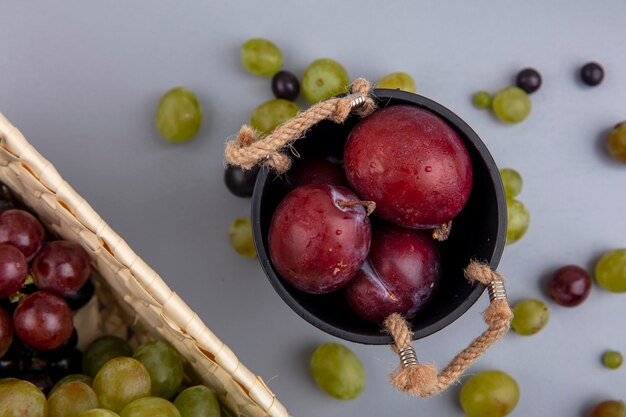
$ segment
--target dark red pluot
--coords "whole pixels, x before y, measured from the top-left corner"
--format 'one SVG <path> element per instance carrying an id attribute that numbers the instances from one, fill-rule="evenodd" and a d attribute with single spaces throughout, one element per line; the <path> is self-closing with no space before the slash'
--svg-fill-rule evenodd
<path id="1" fill-rule="evenodd" d="M 14 331 L 11 317 L 4 308 L 0 307 L 0 357 L 1 359 L 9 349 L 12 343 L 13 339 Z"/>
<path id="2" fill-rule="evenodd" d="M 9 244 L 0 244 L 0 299 L 7 297 L 19 290 L 24 283 L 28 275 L 28 264 L 24 255 L 19 249 Z"/>
<path id="3" fill-rule="evenodd" d="M 372 243 L 368 260 L 355 277 L 345 288 L 345 294 L 348 304 L 360 317 L 372 322 L 380 323 L 392 313 L 398 313 L 410 319 L 425 306 L 432 297 L 440 281 L 441 269 L 440 254 L 431 234 L 425 231 L 408 229 L 389 225 L 373 228 Z"/>
<path id="4" fill-rule="evenodd" d="M 78 243 L 60 240 L 51 242 L 42 249 L 33 262 L 33 271 L 38 286 L 41 290 L 45 290 L 61 296 L 65 296 L 74 294 L 80 290 L 86 283 L 91 273 L 91 267 L 89 255 Z"/>
<path id="5" fill-rule="evenodd" d="M 567 265 L 557 270 L 551 278 L 548 284 L 548 289 L 550 296 L 557 304 L 568 307 L 576 306 L 582 303 L 588 296 L 591 290 L 592 282 L 590 275 L 585 269 L 575 265 Z"/>
<path id="6" fill-rule="evenodd" d="M 291 285 L 305 292 L 318 294 L 334 291 L 346 284 L 359 269 L 367 257 L 371 240 L 371 226 L 365 208 L 359 205 L 346 207 L 340 205 L 346 202 L 357 201 L 358 197 L 352 192 L 344 187 L 321 184 L 311 184 L 294 189 L 280 202 L 272 217 L 268 237 L 270 257 L 278 273 Z"/>
<path id="7" fill-rule="evenodd" d="M 29 262 L 43 246 L 44 236 L 44 229 L 40 222 L 31 214 L 23 210 L 15 209 L 10 209 L 0 213 L 0 243 L 8 243 L 20 249 Z"/>
<path id="8" fill-rule="evenodd" d="M 432 228 L 452 220 L 463 208 L 469 197 L 472 185 L 472 166 L 467 150 L 458 134 L 443 120 L 427 110 L 407 105 L 396 105 L 378 111 L 358 123 L 349 134 L 344 151 L 344 167 L 348 181 L 361 198 L 376 201 L 377 207 L 375 215 L 400 226 L 412 228 Z"/>
<path id="9" fill-rule="evenodd" d="M 288 173 L 288 183 L 293 189 L 303 185 L 312 184 L 328 184 L 348 187 L 348 183 L 343 170 L 339 165 L 321 157 L 310 157 L 299 161 L 295 167 Z"/>
<path id="10" fill-rule="evenodd" d="M 15 332 L 21 341 L 33 348 L 41 350 L 48 350 L 60 347 L 73 333 L 73 318 L 71 309 L 63 299 L 51 293 L 40 291 L 32 294 L 24 299 L 16 309 L 13 316 Z"/>

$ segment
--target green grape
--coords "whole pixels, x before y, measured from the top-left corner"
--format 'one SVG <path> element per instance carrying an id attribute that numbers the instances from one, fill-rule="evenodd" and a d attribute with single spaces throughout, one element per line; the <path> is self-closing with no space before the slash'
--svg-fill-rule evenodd
<path id="1" fill-rule="evenodd" d="M 544 328 L 548 321 L 550 316 L 549 310 L 546 304 L 539 300 L 533 299 L 526 299 L 515 305 L 512 310 L 514 316 L 511 323 L 512 329 L 518 334 L 527 336 L 536 334 Z"/>
<path id="2" fill-rule="evenodd" d="M 231 243 L 235 250 L 241 255 L 251 257 L 256 257 L 256 251 L 253 239 L 252 228 L 250 217 L 241 217 L 236 219 L 231 223 L 230 228 L 229 235 Z"/>
<path id="3" fill-rule="evenodd" d="M 272 132 L 277 127 L 293 117 L 298 113 L 299 109 L 297 105 L 291 101 L 283 99 L 272 99 L 258 106 L 253 112 L 250 119 L 250 125 L 262 135 L 266 135 Z"/>
<path id="4" fill-rule="evenodd" d="M 220 406 L 215 396 L 209 388 L 201 385 L 197 385 L 186 389 L 177 396 L 174 402 L 182 417 L 221 417 Z"/>
<path id="5" fill-rule="evenodd" d="M 82 382 L 76 381 L 65 383 L 49 396 L 48 401 L 49 417 L 77 417 L 84 412 L 92 409 L 98 407 L 98 400 L 96 394 L 90 386 Z"/>
<path id="6" fill-rule="evenodd" d="M 132 349 L 126 340 L 113 336 L 102 336 L 93 341 L 86 349 L 83 354 L 82 361 L 82 367 L 85 374 L 94 378 L 102 365 L 111 359 L 122 356 L 132 356 Z"/>
<path id="7" fill-rule="evenodd" d="M 507 197 L 513 198 L 519 195 L 521 191 L 523 185 L 523 181 L 521 176 L 518 171 L 508 168 L 500 169 L 500 173 L 504 188 L 505 193 Z"/>
<path id="8" fill-rule="evenodd" d="M 110 360 L 102 366 L 95 378 L 93 384 L 93 388 L 97 395 L 100 406 L 111 410 L 117 412 L 123 409 L 126 405 L 135 400 L 140 398 L 149 396 L 151 391 L 151 386 L 150 375 L 146 368 L 137 360 L 129 357 L 119 357 Z"/>
<path id="9" fill-rule="evenodd" d="M 10 378 L 0 381 L 0 417 L 46 417 L 48 414 L 48 407 L 46 399 L 43 393 L 34 385 L 29 382 Z"/>
<path id="10" fill-rule="evenodd" d="M 349 84 L 349 77 L 344 67 L 336 61 L 331 59 L 323 58 L 311 63 L 305 70 L 302 81 L 302 90 L 307 99 L 314 103 L 330 98 L 343 93 L 347 92 Z"/>
<path id="11" fill-rule="evenodd" d="M 621 353 L 617 351 L 607 351 L 602 358 L 603 363 L 607 368 L 612 369 L 618 369 L 622 365 L 623 361 L 623 357 Z"/>
<path id="12" fill-rule="evenodd" d="M 50 391 L 49 395 L 51 395 L 59 388 L 65 384 L 72 382 L 79 381 L 77 382 L 82 382 L 91 387 L 93 383 L 93 378 L 89 376 L 81 374 L 71 374 L 64 377 L 57 382 L 55 384 Z"/>
<path id="13" fill-rule="evenodd" d="M 595 278 L 599 285 L 609 291 L 621 293 L 626 291 L 626 248 L 612 250 L 603 255 L 596 265 L 595 272 Z"/>
<path id="14" fill-rule="evenodd" d="M 90 410 L 83 413 L 78 416 L 80 417 L 118 417 L 120 416 L 116 413 L 112 411 L 100 408 L 97 408 Z"/>
<path id="15" fill-rule="evenodd" d="M 360 360 L 351 350 L 344 346 L 336 343 L 326 343 L 319 346 L 312 355 L 310 362 L 310 368 L 314 379 L 320 388 L 330 395 L 338 399 L 345 400 L 350 400 L 359 396 L 364 389 L 366 381 L 365 371 Z"/>
<path id="16" fill-rule="evenodd" d="M 164 399 L 157 397 L 145 397 L 133 401 L 124 407 L 120 413 L 120 417 L 181 417 L 181 415 L 176 407 L 170 402 Z"/>
<path id="17" fill-rule="evenodd" d="M 615 127 L 610 133 L 607 139 L 607 145 L 609 152 L 613 158 L 621 162 L 626 163 L 626 122 L 622 122 Z"/>
<path id="18" fill-rule="evenodd" d="M 149 372 L 151 381 L 151 395 L 164 398 L 171 398 L 178 390 L 182 382 L 183 376 L 183 366 L 181 357 L 177 350 L 167 343 L 160 341 L 152 341 L 142 344 L 135 352 L 133 357 L 142 363 Z"/>
<path id="19" fill-rule="evenodd" d="M 282 54 L 280 50 L 275 44 L 268 40 L 260 38 L 248 39 L 242 46 L 241 53 L 241 60 L 244 68 L 253 74 L 261 76 L 272 76 L 280 70 L 282 63 Z"/>
<path id="20" fill-rule="evenodd" d="M 460 394 L 460 402 L 465 414 L 469 417 L 503 417 L 509 414 L 516 406 L 519 400 L 519 388 L 517 382 L 509 375 L 501 371 L 485 371 L 474 375 L 467 380 L 463 385 Z"/>
<path id="21" fill-rule="evenodd" d="M 529 226 L 530 220 L 530 216 L 528 211 L 524 204 L 516 199 L 507 197 L 506 201 L 507 207 L 507 221 L 506 244 L 512 244 L 519 240 L 526 232 Z"/>
<path id="22" fill-rule="evenodd" d="M 626 417 L 626 404 L 622 401 L 611 400 L 607 400 L 600 403 L 595 406 L 590 415 L 590 417 Z"/>
<path id="23" fill-rule="evenodd" d="M 415 83 L 413 79 L 408 73 L 402 72 L 395 72 L 385 76 L 376 84 L 376 88 L 393 89 L 397 89 L 413 93 L 416 93 L 416 87 Z"/>
<path id="24" fill-rule="evenodd" d="M 473 97 L 473 104 L 478 108 L 483 109 L 487 109 L 491 107 L 492 103 L 492 99 L 491 94 L 486 91 L 480 91 L 476 93 L 475 93 Z"/>
<path id="25" fill-rule="evenodd" d="M 161 99 L 156 110 L 156 125 L 161 136 L 170 141 L 175 143 L 179 143 L 187 141 L 193 138 L 199 130 L 202 123 L 202 111 L 200 103 L 193 91 L 183 87 L 176 87 L 166 92 Z"/>
<path id="26" fill-rule="evenodd" d="M 528 94 L 520 88 L 516 87 L 508 87 L 498 92 L 494 98 L 492 104 L 493 111 L 500 120 L 509 123 L 518 123 L 526 119 L 530 113 L 531 109 L 531 102 Z"/>

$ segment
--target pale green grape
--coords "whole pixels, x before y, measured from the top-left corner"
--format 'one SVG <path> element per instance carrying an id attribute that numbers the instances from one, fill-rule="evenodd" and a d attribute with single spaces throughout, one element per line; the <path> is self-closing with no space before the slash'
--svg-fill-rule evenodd
<path id="1" fill-rule="evenodd" d="M 98 371 L 102 365 L 111 359 L 122 356 L 132 356 L 132 349 L 128 343 L 128 342 L 118 337 L 107 335 L 98 338 L 91 343 L 83 353 L 82 362 L 83 371 L 89 376 L 95 377 Z"/>
<path id="2" fill-rule="evenodd" d="M 460 395 L 460 402 L 465 414 L 469 417 L 503 417 L 509 414 L 516 406 L 519 400 L 519 388 L 517 382 L 509 375 L 501 371 L 485 371 L 472 376 L 463 384 Z"/>
<path id="3" fill-rule="evenodd" d="M 312 355 L 310 363 L 310 368 L 314 379 L 319 386 L 328 394 L 338 399 L 345 400 L 350 400 L 359 396 L 365 388 L 366 378 L 365 371 L 360 360 L 351 350 L 344 346 L 336 343 L 326 343 L 319 346 Z"/>
<path id="4" fill-rule="evenodd" d="M 531 102 L 528 94 L 520 88 L 516 87 L 509 87 L 499 91 L 493 99 L 492 106 L 494 112 L 499 119 L 508 123 L 518 123 L 526 119 L 530 113 L 531 109 Z"/>
<path id="5" fill-rule="evenodd" d="M 282 63 L 282 54 L 280 50 L 275 44 L 268 40 L 260 38 L 248 39 L 242 46 L 241 53 L 241 60 L 244 68 L 253 74 L 261 76 L 272 76 L 280 70 Z"/>
<path id="6" fill-rule="evenodd" d="M 626 291 L 626 248 L 612 250 L 603 255 L 596 265 L 595 272 L 595 278 L 599 285 L 608 290 L 608 291 L 621 293 Z"/>
<path id="7" fill-rule="evenodd" d="M 546 304 L 539 300 L 533 299 L 526 299 L 516 304 L 512 310 L 514 316 L 511 323 L 511 328 L 518 334 L 527 336 L 536 334 L 546 326 L 550 316 L 549 310 Z"/>
<path id="8" fill-rule="evenodd" d="M 263 135 L 266 135 L 270 133 L 281 124 L 293 117 L 298 113 L 299 109 L 297 105 L 291 101 L 283 99 L 272 99 L 258 106 L 253 112 L 250 119 L 250 125 L 256 130 Z"/>
<path id="9" fill-rule="evenodd" d="M 529 226 L 530 220 L 530 216 L 528 211 L 524 204 L 516 199 L 507 197 L 506 201 L 507 207 L 507 223 L 506 244 L 511 244 L 519 240 L 526 232 Z"/>
<path id="10" fill-rule="evenodd" d="M 220 417 L 220 406 L 214 394 L 207 387 L 200 385 L 185 389 L 178 395 L 174 402 L 182 417 Z"/>
<path id="11" fill-rule="evenodd" d="M 96 395 L 92 388 L 83 382 L 75 381 L 68 382 L 59 387 L 56 391 L 49 396 L 48 401 L 49 417 L 77 417 L 84 412 L 92 409 L 98 407 L 98 400 Z"/>
<path id="12" fill-rule="evenodd" d="M 617 351 L 609 351 L 604 353 L 602 360 L 605 366 L 610 369 L 618 369 L 622 365 L 623 361 L 623 357 L 621 353 Z"/>
<path id="13" fill-rule="evenodd" d="M 46 417 L 48 414 L 48 407 L 46 399 L 43 393 L 34 385 L 28 382 L 10 378 L 0 381 L 0 417 Z"/>
<path id="14" fill-rule="evenodd" d="M 167 343 L 162 341 L 152 341 L 142 344 L 135 352 L 133 357 L 142 363 L 149 372 L 151 381 L 151 395 L 164 398 L 171 398 L 178 390 L 181 384 L 183 377 L 183 370 L 182 359 L 177 350 Z"/>
<path id="15" fill-rule="evenodd" d="M 610 133 L 607 139 L 607 146 L 610 154 L 617 160 L 621 162 L 626 163 L 626 122 L 622 122 L 615 127 Z"/>
<path id="16" fill-rule="evenodd" d="M 487 109 L 491 107 L 492 103 L 492 98 L 491 94 L 486 91 L 480 91 L 476 93 L 475 93 L 473 97 L 473 104 L 478 108 L 483 109 Z"/>
<path id="17" fill-rule="evenodd" d="M 336 61 L 331 59 L 323 58 L 311 63 L 306 69 L 304 73 L 301 86 L 304 94 L 308 100 L 314 103 L 321 101 L 346 92 L 349 85 L 349 77 L 344 67 Z"/>
<path id="18" fill-rule="evenodd" d="M 413 79 L 408 73 L 402 72 L 395 72 L 385 76 L 376 84 L 376 88 L 393 89 L 397 89 L 413 93 L 416 93 L 416 87 L 415 83 Z"/>
<path id="19" fill-rule="evenodd" d="M 79 374 L 71 374 L 64 377 L 57 382 L 55 384 L 50 391 L 49 395 L 51 395 L 59 388 L 65 384 L 71 382 L 76 382 L 74 381 L 82 382 L 86 384 L 91 387 L 93 383 L 93 378 L 87 375 Z"/>
<path id="20" fill-rule="evenodd" d="M 590 417 L 626 417 L 626 404 L 622 401 L 611 400 L 607 400 L 600 403 L 595 406 L 590 415 Z"/>
<path id="21" fill-rule="evenodd" d="M 253 240 L 252 227 L 251 221 L 249 217 L 241 217 L 233 220 L 230 226 L 229 236 L 231 243 L 235 250 L 241 255 L 251 257 L 256 257 L 256 252 L 255 245 Z"/>
<path id="22" fill-rule="evenodd" d="M 78 416 L 80 417 L 118 417 L 120 416 L 116 413 L 106 409 L 96 408 L 91 410 L 90 410 L 83 413 Z"/>
<path id="23" fill-rule="evenodd" d="M 100 406 L 109 409 L 113 411 L 118 412 L 128 404 L 133 401 L 140 398 L 149 396 L 151 391 L 151 386 L 150 375 L 146 368 L 137 360 L 129 357 L 119 357 L 110 360 L 102 366 L 95 378 L 93 384 L 93 388 L 97 395 Z"/>
<path id="24" fill-rule="evenodd" d="M 193 91 L 183 87 L 177 87 L 170 90 L 164 94 L 159 103 L 156 112 L 156 125 L 159 132 L 164 138 L 172 142 L 178 143 L 187 141 L 193 138 L 199 130 L 202 123 L 202 111 L 200 103 Z"/>
<path id="25" fill-rule="evenodd" d="M 512 198 L 516 197 L 520 194 L 523 184 L 522 178 L 518 171 L 508 168 L 500 169 L 500 173 L 504 188 L 506 196 Z"/>
<path id="26" fill-rule="evenodd" d="M 170 402 L 164 399 L 157 397 L 145 397 L 133 401 L 124 407 L 120 413 L 120 417 L 181 417 L 181 415 L 175 406 Z"/>

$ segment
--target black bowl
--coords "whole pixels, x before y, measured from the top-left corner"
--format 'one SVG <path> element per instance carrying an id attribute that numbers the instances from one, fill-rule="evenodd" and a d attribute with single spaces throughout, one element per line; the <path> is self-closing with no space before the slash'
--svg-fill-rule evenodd
<path id="1" fill-rule="evenodd" d="M 453 322 L 468 310 L 482 294 L 485 287 L 479 284 L 470 284 L 463 275 L 463 270 L 472 259 L 487 262 L 493 270 L 497 267 L 504 248 L 506 231 L 506 206 L 505 197 L 498 169 L 492 157 L 478 135 L 460 118 L 448 109 L 425 97 L 397 90 L 376 89 L 373 96 L 380 108 L 400 104 L 407 104 L 426 109 L 440 117 L 456 130 L 466 145 L 473 165 L 473 183 L 471 195 L 465 207 L 453 221 L 452 231 L 448 240 L 440 244 L 443 264 L 443 283 L 430 303 L 410 321 L 414 340 L 433 334 Z M 311 295 L 293 288 L 282 279 L 272 265 L 268 250 L 268 232 L 273 213 L 286 192 L 285 176 L 278 176 L 267 169 L 261 169 L 255 186 L 252 204 L 252 216 L 254 239 L 261 264 L 275 290 L 288 305 L 305 320 L 327 333 L 349 341 L 368 344 L 392 344 L 392 338 L 383 332 L 381 326 L 363 320 L 350 310 L 344 301 L 341 291 L 323 295 Z M 341 158 L 345 141 L 352 127 L 359 121 L 353 116 L 341 125 L 326 121 L 317 125 L 308 132 L 306 136 L 295 143 L 296 151 L 302 156 L 321 153 Z"/>

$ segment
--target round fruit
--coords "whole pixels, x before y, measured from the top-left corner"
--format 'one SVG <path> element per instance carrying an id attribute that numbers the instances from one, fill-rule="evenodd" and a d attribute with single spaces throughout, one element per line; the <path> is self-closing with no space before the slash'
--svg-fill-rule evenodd
<path id="1" fill-rule="evenodd" d="M 592 281 L 588 272 L 582 268 L 574 265 L 568 265 L 557 270 L 550 279 L 548 286 L 550 297 L 558 304 L 568 307 L 576 306 L 583 302 L 588 296 L 591 290 Z"/>
<path id="2" fill-rule="evenodd" d="M 104 409 L 99 408 L 95 408 L 93 409 L 85 412 L 79 415 L 79 417 L 118 417 L 120 416 L 116 413 L 112 411 Z"/>
<path id="3" fill-rule="evenodd" d="M 516 406 L 519 400 L 519 388 L 517 382 L 509 375 L 501 371 L 485 371 L 472 376 L 463 384 L 460 395 L 460 402 L 465 414 L 469 417 L 503 417 L 509 414 Z"/>
<path id="4" fill-rule="evenodd" d="M 467 150 L 458 134 L 444 121 L 429 111 L 408 105 L 396 105 L 378 111 L 358 123 L 349 134 L 344 151 L 344 167 L 349 182 L 360 197 L 376 202 L 376 215 L 400 226 L 412 228 L 432 228 L 452 220 L 463 208 L 469 197 L 472 185 L 472 166 Z"/>
<path id="5" fill-rule="evenodd" d="M 275 128 L 295 116 L 299 112 L 299 107 L 291 101 L 283 99 L 272 99 L 258 106 L 253 112 L 250 119 L 250 125 L 262 135 L 270 134 Z"/>
<path id="6" fill-rule="evenodd" d="M 201 385 L 197 385 L 186 389 L 179 394 L 175 399 L 174 404 L 179 411 L 182 417 L 220 417 L 220 406 L 214 394 L 209 388 Z"/>
<path id="7" fill-rule="evenodd" d="M 397 89 L 413 93 L 416 93 L 416 87 L 415 83 L 413 79 L 408 73 L 404 72 L 395 72 L 385 76 L 376 84 L 376 88 L 393 89 Z"/>
<path id="8" fill-rule="evenodd" d="M 494 112 L 499 119 L 508 123 L 519 123 L 527 118 L 531 111 L 531 102 L 527 92 L 517 87 L 509 87 L 499 91 L 493 99 L 492 107 Z"/>
<path id="9" fill-rule="evenodd" d="M 180 413 L 172 403 L 164 399 L 156 397 L 146 397 L 135 400 L 126 406 L 120 413 L 120 417 L 181 417 Z"/>
<path id="10" fill-rule="evenodd" d="M 288 183 L 293 189 L 303 185 L 312 184 L 326 184 L 343 186 L 348 187 L 348 183 L 343 170 L 339 165 L 321 157 L 310 157 L 299 160 L 297 163 L 288 173 Z"/>
<path id="11" fill-rule="evenodd" d="M 48 397 L 48 404 L 49 412 L 48 417 L 77 417 L 81 414 L 98 406 L 98 400 L 96 394 L 90 386 L 82 382 L 76 381 L 67 383 L 60 387 Z"/>
<path id="12" fill-rule="evenodd" d="M 0 243 L 7 243 L 18 248 L 24 255 L 27 261 L 30 261 L 42 247 L 45 233 L 42 225 L 33 215 L 23 210 L 15 209 L 9 209 L 0 213 Z"/>
<path id="13" fill-rule="evenodd" d="M 76 242 L 58 240 L 49 243 L 38 254 L 33 263 L 33 271 L 38 287 L 42 290 L 48 291 L 63 297 L 64 296 L 77 293 L 86 283 L 91 273 L 91 264 L 90 258 L 86 251 Z"/>
<path id="14" fill-rule="evenodd" d="M 392 313 L 399 313 L 409 319 L 423 308 L 432 297 L 439 283 L 441 275 L 441 265 L 439 252 L 430 232 L 407 229 L 389 225 L 381 227 L 374 227 L 369 259 L 345 288 L 345 296 L 350 307 L 361 317 L 369 321 L 380 323 Z"/>
<path id="15" fill-rule="evenodd" d="M 301 290 L 310 293 L 325 293 L 333 291 L 345 285 L 355 274 L 366 259 L 370 247 L 371 233 L 370 223 L 366 210 L 355 194 L 344 187 L 321 184 L 309 184 L 293 190 L 281 201 L 273 215 L 269 230 L 269 250 L 271 259 L 277 271 L 288 283 Z"/>
<path id="16" fill-rule="evenodd" d="M 609 400 L 600 403 L 595 406 L 591 412 L 590 417 L 626 417 L 626 405 L 623 401 Z"/>
<path id="17" fill-rule="evenodd" d="M 251 221 L 249 217 L 241 217 L 233 220 L 230 226 L 229 236 L 231 243 L 234 248 L 240 255 L 250 257 L 256 257 L 256 250 L 253 238 Z"/>
<path id="18" fill-rule="evenodd" d="M 486 109 L 491 107 L 492 103 L 492 99 L 491 94 L 486 91 L 480 91 L 476 93 L 475 93 L 473 97 L 473 103 L 477 108 L 482 109 Z"/>
<path id="19" fill-rule="evenodd" d="M 13 341 L 14 332 L 13 323 L 10 315 L 6 312 L 4 308 L 0 307 L 0 358 L 2 358 L 9 349 Z"/>
<path id="20" fill-rule="evenodd" d="M 177 87 L 170 90 L 164 94 L 159 103 L 156 112 L 156 125 L 161 136 L 170 141 L 175 143 L 179 143 L 187 141 L 193 138 L 197 133 L 200 128 L 202 121 L 202 113 L 201 106 L 194 92 L 184 87 Z"/>
<path id="21" fill-rule="evenodd" d="M 528 229 L 530 221 L 530 216 L 528 211 L 524 204 L 516 199 L 507 197 L 506 201 L 507 207 L 507 221 L 506 244 L 511 244 L 517 242 L 525 234 Z"/>
<path id="22" fill-rule="evenodd" d="M 539 89 L 542 83 L 542 78 L 539 72 L 532 68 L 527 68 L 522 70 L 517 74 L 516 81 L 516 86 L 520 88 L 526 92 L 526 93 L 531 94 Z"/>
<path id="23" fill-rule="evenodd" d="M 307 99 L 313 103 L 316 103 L 346 92 L 349 85 L 349 77 L 344 67 L 336 61 L 331 59 L 323 58 L 311 63 L 305 70 L 302 81 L 302 90 Z"/>
<path id="24" fill-rule="evenodd" d="M 0 299 L 7 297 L 20 289 L 24 283 L 28 275 L 28 264 L 24 255 L 19 249 L 9 244 L 3 243 L 5 244 L 0 244 Z"/>
<path id="25" fill-rule="evenodd" d="M 604 71 L 603 67 L 599 64 L 595 62 L 591 62 L 584 65 L 581 69 L 580 73 L 581 79 L 586 85 L 591 86 L 595 86 L 599 85 L 602 81 L 604 77 Z"/>
<path id="26" fill-rule="evenodd" d="M 626 163 L 626 122 L 622 122 L 616 126 L 610 133 L 607 139 L 607 144 L 608 150 L 612 157 L 621 162 Z"/>
<path id="27" fill-rule="evenodd" d="M 92 280 L 88 279 L 84 285 L 80 289 L 74 293 L 65 295 L 64 298 L 72 310 L 76 311 L 84 306 L 91 300 L 95 293 L 95 286 Z"/>
<path id="28" fill-rule="evenodd" d="M 82 365 L 84 373 L 89 376 L 95 377 L 98 372 L 103 365 L 110 360 L 115 358 L 124 356 L 128 357 L 132 356 L 132 349 L 127 341 L 117 337 L 109 335 L 99 337 L 95 340 L 85 349 L 82 360 Z"/>
<path id="29" fill-rule="evenodd" d="M 268 40 L 260 38 L 248 39 L 242 46 L 241 51 L 241 60 L 243 65 L 246 70 L 253 74 L 261 76 L 271 76 L 278 72 L 282 64 L 282 54 L 280 50 L 275 44 Z"/>
<path id="30" fill-rule="evenodd" d="M 596 265 L 595 272 L 595 278 L 599 285 L 611 292 L 626 292 L 626 248 L 622 249 L 618 249 L 605 253 Z"/>
<path id="31" fill-rule="evenodd" d="M 310 369 L 316 383 L 328 394 L 338 399 L 345 400 L 350 400 L 359 396 L 364 389 L 366 381 L 365 371 L 360 360 L 351 350 L 344 346 L 336 343 L 326 343 L 319 346 L 312 355 L 310 362 Z"/>
<path id="32" fill-rule="evenodd" d="M 121 411 L 126 405 L 137 399 L 149 396 L 151 391 L 151 384 L 150 375 L 146 368 L 138 361 L 132 358 L 126 357 L 119 357 L 110 360 L 104 364 L 98 372 L 93 383 L 93 389 L 97 395 L 100 406 L 111 410 L 117 412 Z"/>
<path id="33" fill-rule="evenodd" d="M 500 173 L 504 188 L 505 194 L 508 197 L 513 198 L 519 195 L 521 191 L 523 185 L 523 181 L 521 176 L 518 171 L 508 168 L 500 169 Z"/>
<path id="34" fill-rule="evenodd" d="M 34 385 L 31 383 L 21 380 L 6 378 L 8 379 L 0 380 L 0 416 L 5 417 L 21 416 L 30 417 L 48 417 L 48 407 L 45 395 Z"/>
<path id="35" fill-rule="evenodd" d="M 142 363 L 149 372 L 151 381 L 151 395 L 168 399 L 172 397 L 179 389 L 183 378 L 183 368 L 182 359 L 179 353 L 170 345 L 161 341 L 153 341 L 142 344 L 134 353 L 133 357 Z"/>
<path id="36" fill-rule="evenodd" d="M 71 382 L 81 382 L 91 387 L 93 383 L 93 378 L 89 376 L 81 374 L 71 374 L 64 377 L 57 381 L 50 391 L 50 396 L 58 389 L 64 385 Z"/>
<path id="37" fill-rule="evenodd" d="M 547 323 L 550 315 L 548 307 L 542 301 L 534 299 L 526 299 L 515 305 L 512 310 L 514 315 L 513 319 L 511 323 L 511 328 L 517 333 L 525 336 L 534 335 L 543 329 Z"/>
<path id="38" fill-rule="evenodd" d="M 72 334 L 74 329 L 72 311 L 63 299 L 50 293 L 39 291 L 25 298 L 16 309 L 14 313 L 15 334 L 26 344 L 33 348 L 40 350 L 50 350 L 61 346 Z"/>
<path id="39" fill-rule="evenodd" d="M 250 169 L 244 170 L 243 168 L 236 166 L 228 165 L 225 170 L 224 177 L 225 184 L 231 193 L 239 197 L 251 197 L 253 193 L 254 187 L 259 170 L 259 166 L 255 166 Z"/>
<path id="40" fill-rule="evenodd" d="M 295 101 L 299 94 L 300 90 L 300 84 L 297 77 L 293 73 L 286 71 L 278 71 L 272 79 L 272 90 L 276 98 L 285 99 L 291 101 Z"/>
<path id="41" fill-rule="evenodd" d="M 618 369 L 622 365 L 623 361 L 623 357 L 621 353 L 616 351 L 608 351 L 603 355 L 602 359 L 603 363 L 607 368 L 612 369 Z"/>

